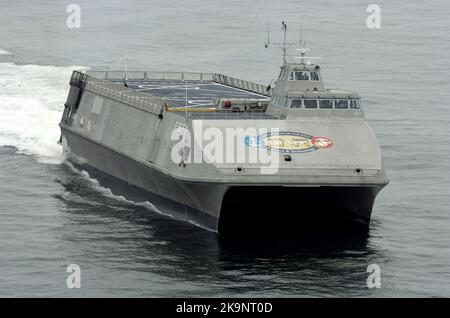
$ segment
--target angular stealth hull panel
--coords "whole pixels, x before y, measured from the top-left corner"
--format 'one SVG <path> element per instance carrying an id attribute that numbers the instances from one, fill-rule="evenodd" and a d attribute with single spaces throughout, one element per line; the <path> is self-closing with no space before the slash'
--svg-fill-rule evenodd
<path id="1" fill-rule="evenodd" d="M 177 219 L 193 221 L 212 230 L 217 230 L 217 226 L 221 201 L 227 186 L 187 182 L 173 178 L 145 163 L 140 162 L 95 141 L 86 138 L 72 131 L 62 129 L 63 135 L 63 146 L 68 160 L 86 171 L 96 178 L 105 186 L 109 188 L 116 194 L 123 194 L 128 198 L 137 202 L 149 202 L 162 212 L 170 215 Z"/>

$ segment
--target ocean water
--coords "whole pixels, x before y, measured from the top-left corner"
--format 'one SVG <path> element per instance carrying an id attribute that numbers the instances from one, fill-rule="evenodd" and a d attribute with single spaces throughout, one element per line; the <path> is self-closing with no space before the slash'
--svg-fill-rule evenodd
<path id="1" fill-rule="evenodd" d="M 366 25 L 368 1 L 239 1 L 235 0 L 153 1 L 75 1 L 81 8 L 81 29 L 69 29 L 66 25 L 68 1 L 1 1 L 0 22 L 0 207 L 0 296 L 13 297 L 36 296 L 96 297 L 197 297 L 201 296 L 246 297 L 290 297 L 323 296 L 363 297 L 450 296 L 450 113 L 447 106 L 450 96 L 450 2 L 444 0 L 376 1 L 381 9 L 381 29 L 369 29 Z M 280 51 L 275 47 L 265 49 L 267 23 L 270 22 L 272 41 L 281 37 L 280 20 L 287 21 L 291 41 L 297 40 L 303 23 L 303 37 L 312 54 L 320 57 L 326 86 L 353 89 L 363 97 L 365 113 L 379 140 L 390 184 L 377 197 L 368 239 L 331 242 L 261 242 L 257 244 L 230 244 L 218 240 L 216 234 L 189 223 L 175 220 L 154 208 L 151 203 L 135 204 L 111 193 L 88 175 L 66 163 L 56 142 L 59 137 L 58 124 L 68 90 L 68 83 L 72 69 L 124 69 L 123 56 L 129 56 L 129 69 L 200 71 L 212 71 L 267 84 L 277 75 L 281 61 Z M 81 268 L 81 289 L 69 289 L 66 285 L 66 266 L 77 263 Z M 381 271 L 381 289 L 369 289 L 366 284 L 368 264 L 379 264 Z"/>

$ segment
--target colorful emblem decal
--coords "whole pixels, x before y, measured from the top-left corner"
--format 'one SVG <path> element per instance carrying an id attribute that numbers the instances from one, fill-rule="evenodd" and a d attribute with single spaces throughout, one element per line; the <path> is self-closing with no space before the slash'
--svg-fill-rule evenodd
<path id="1" fill-rule="evenodd" d="M 321 136 L 312 136 L 304 133 L 285 131 L 274 133 L 267 133 L 255 137 L 249 136 L 245 136 L 245 143 L 247 146 L 258 147 L 262 147 L 272 151 L 277 151 L 283 153 L 302 153 L 314 151 L 320 149 L 324 149 L 331 148 L 334 143 L 330 138 Z"/>

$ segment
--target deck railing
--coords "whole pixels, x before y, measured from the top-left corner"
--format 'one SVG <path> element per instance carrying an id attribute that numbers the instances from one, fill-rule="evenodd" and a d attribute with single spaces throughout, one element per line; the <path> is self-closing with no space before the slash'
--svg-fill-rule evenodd
<path id="1" fill-rule="evenodd" d="M 106 80 L 76 71 L 74 71 L 70 80 L 70 84 L 98 94 L 106 97 L 129 105 L 136 108 L 153 113 L 154 115 L 161 115 L 165 106 L 165 101 L 157 97 L 134 90 L 128 88 L 123 86 L 117 85 Z"/>
<path id="2" fill-rule="evenodd" d="M 233 87 L 266 96 L 270 96 L 270 89 L 266 86 L 252 82 L 247 81 L 220 74 L 213 73 L 213 81 L 221 84 Z"/>
<path id="3" fill-rule="evenodd" d="M 161 115 L 167 104 L 163 99 L 149 94 L 130 89 L 124 86 L 115 84 L 110 81 L 133 80 L 159 80 L 202 81 L 214 82 L 255 93 L 266 96 L 270 96 L 270 91 L 263 85 L 219 74 L 213 73 L 195 73 L 173 72 L 138 72 L 134 71 L 125 73 L 118 71 L 89 71 L 85 73 L 77 71 L 73 71 L 70 84 L 104 96 L 157 115 Z M 251 114 L 251 118 L 260 118 L 264 116 L 255 112 L 255 114 Z M 236 114 L 230 116 L 236 117 Z M 205 115 L 206 118 L 211 116 Z M 182 111 L 179 115 L 183 115 Z M 200 116 L 196 115 L 197 119 Z"/>
<path id="4" fill-rule="evenodd" d="M 214 82 L 240 89 L 266 96 L 270 96 L 270 90 L 267 86 L 216 73 L 204 73 L 182 72 L 167 72 L 145 71 L 130 71 L 126 72 L 122 71 L 87 71 L 88 75 L 99 79 L 110 80 L 168 80 L 191 81 L 205 81 Z"/>

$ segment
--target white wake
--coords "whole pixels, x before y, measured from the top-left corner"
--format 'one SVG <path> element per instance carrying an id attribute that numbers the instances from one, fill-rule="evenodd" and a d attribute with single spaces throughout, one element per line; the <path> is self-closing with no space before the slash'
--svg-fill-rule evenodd
<path id="1" fill-rule="evenodd" d="M 60 134 L 58 124 L 60 120 L 69 88 L 69 81 L 72 70 L 81 68 L 74 66 L 66 67 L 27 65 L 17 65 L 13 63 L 0 63 L 0 146 L 11 146 L 17 148 L 19 153 L 31 155 L 40 162 L 52 164 L 60 164 L 63 160 L 61 147 L 57 144 Z"/>

